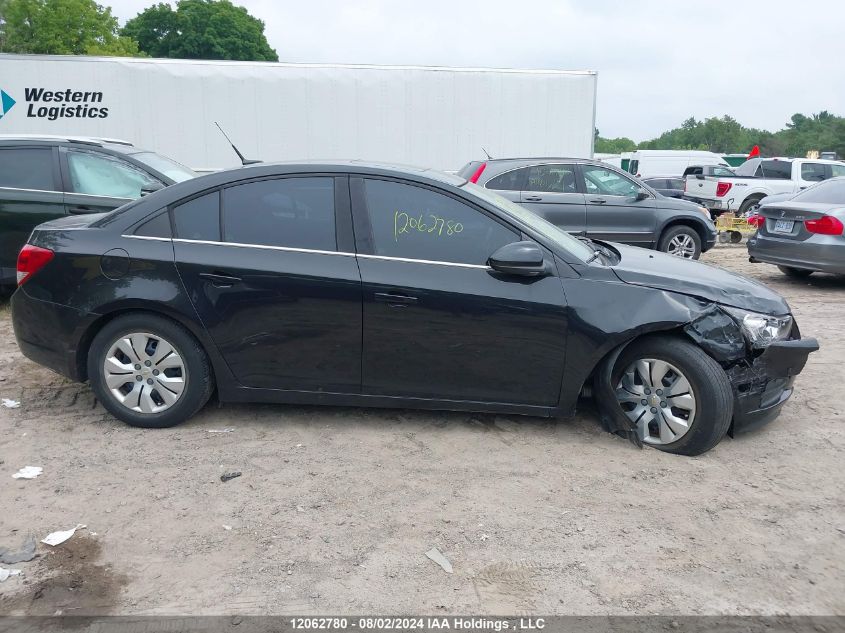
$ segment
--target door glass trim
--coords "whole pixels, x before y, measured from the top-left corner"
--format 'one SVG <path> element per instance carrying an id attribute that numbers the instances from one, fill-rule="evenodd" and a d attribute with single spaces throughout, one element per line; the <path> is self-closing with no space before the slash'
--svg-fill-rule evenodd
<path id="1" fill-rule="evenodd" d="M 198 240 L 183 238 L 172 238 L 173 243 L 174 242 L 220 246 L 230 246 L 242 248 L 252 248 L 256 249 L 303 253 L 317 254 L 336 255 L 350 257 L 354 257 L 356 253 L 301 248 L 251 244 L 223 241 Z M 130 237 L 142 237 L 140 236 L 127 236 Z"/>
<path id="2" fill-rule="evenodd" d="M 146 236 L 126 234 L 122 234 L 121 237 L 124 238 L 144 240 L 170 242 L 174 241 L 173 238 L 168 238 L 153 236 Z"/>
<path id="3" fill-rule="evenodd" d="M 357 254 L 359 258 L 379 260 L 396 261 L 412 263 L 420 263 L 424 264 L 457 267 L 475 269 L 492 270 L 488 265 L 451 262 L 430 260 L 377 255 L 363 254 Z"/>

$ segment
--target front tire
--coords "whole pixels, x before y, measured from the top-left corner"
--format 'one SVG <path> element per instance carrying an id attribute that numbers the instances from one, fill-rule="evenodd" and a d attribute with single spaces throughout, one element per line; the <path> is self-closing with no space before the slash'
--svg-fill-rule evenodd
<path id="1" fill-rule="evenodd" d="M 132 426 L 148 428 L 162 428 L 174 426 L 190 418 L 206 404 L 213 390 L 212 370 L 206 354 L 199 342 L 182 326 L 168 319 L 148 313 L 134 313 L 118 317 L 106 324 L 93 339 L 87 359 L 88 373 L 93 391 L 105 408 L 117 418 Z"/>
<path id="2" fill-rule="evenodd" d="M 726 374 L 719 364 L 699 347 L 681 338 L 662 336 L 649 336 L 633 343 L 623 350 L 615 366 L 612 378 L 618 401 L 624 415 L 636 425 L 638 434 L 642 442 L 665 452 L 691 456 L 703 454 L 718 444 L 726 434 L 733 416 L 733 390 Z"/>
<path id="3" fill-rule="evenodd" d="M 811 275 L 814 272 L 810 270 L 784 266 L 778 266 L 779 270 L 788 277 L 796 279 L 805 279 Z"/>
<path id="4" fill-rule="evenodd" d="M 701 239 L 696 230 L 687 226 L 682 225 L 672 227 L 665 231 L 660 240 L 658 249 L 663 252 L 684 258 L 697 260 L 700 256 L 701 252 Z"/>

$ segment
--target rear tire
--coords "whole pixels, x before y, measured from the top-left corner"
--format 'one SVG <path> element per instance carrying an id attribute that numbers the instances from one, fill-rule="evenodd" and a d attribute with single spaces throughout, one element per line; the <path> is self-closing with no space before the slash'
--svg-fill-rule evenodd
<path id="1" fill-rule="evenodd" d="M 779 270 L 788 277 L 796 279 L 804 279 L 810 276 L 814 271 L 785 266 L 778 266 Z"/>
<path id="2" fill-rule="evenodd" d="M 733 415 L 733 390 L 727 375 L 720 365 L 699 347 L 681 338 L 668 336 L 647 336 L 631 344 L 622 352 L 615 366 L 612 378 L 614 389 L 630 400 L 631 389 L 637 393 L 637 387 L 646 387 L 643 381 L 633 387 L 627 381 L 623 382 L 623 376 L 630 367 L 642 361 L 652 360 L 677 368 L 677 374 L 688 382 L 688 389 L 682 389 L 680 393 L 686 392 L 692 395 L 693 415 L 687 419 L 687 429 L 682 429 L 677 440 L 661 443 L 662 435 L 654 436 L 649 423 L 652 415 L 656 419 L 667 409 L 669 413 L 676 413 L 670 399 L 679 395 L 670 392 L 674 385 L 674 372 L 666 373 L 664 379 L 652 373 L 651 394 L 635 394 L 633 404 L 624 403 L 621 397 L 619 406 L 627 417 L 632 418 L 632 410 L 627 408 L 641 404 L 639 398 L 648 399 L 659 387 L 667 391 L 658 399 L 670 401 L 667 408 L 660 404 L 647 403 L 640 421 L 639 434 L 644 443 L 665 452 L 690 456 L 703 454 L 718 444 L 728 431 Z M 659 410 L 656 415 L 650 407 Z M 655 367 L 655 363 L 648 363 L 649 367 Z"/>
<path id="3" fill-rule="evenodd" d="M 670 254 L 683 258 L 696 260 L 700 257 L 701 251 L 701 239 L 696 230 L 688 226 L 681 225 L 671 227 L 664 232 L 659 242 L 658 250 Z"/>
<path id="4" fill-rule="evenodd" d="M 106 324 L 93 339 L 87 359 L 88 374 L 93 391 L 105 408 L 117 418 L 132 426 L 148 428 L 162 428 L 174 426 L 190 418 L 205 405 L 212 393 L 214 384 L 211 366 L 203 348 L 190 332 L 172 320 L 148 313 L 134 313 L 118 317 Z"/>

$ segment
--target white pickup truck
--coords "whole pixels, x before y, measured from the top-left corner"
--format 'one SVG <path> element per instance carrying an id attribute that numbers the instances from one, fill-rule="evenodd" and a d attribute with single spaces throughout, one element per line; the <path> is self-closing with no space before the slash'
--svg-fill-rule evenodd
<path id="1" fill-rule="evenodd" d="M 837 176 L 845 176 L 845 163 L 839 161 L 783 158 L 752 158 L 736 168 L 734 177 L 690 175 L 685 178 L 685 198 L 691 199 L 710 209 L 714 215 L 727 211 L 738 211 L 742 215 L 767 195 L 785 193 L 795 193 L 820 181 Z"/>

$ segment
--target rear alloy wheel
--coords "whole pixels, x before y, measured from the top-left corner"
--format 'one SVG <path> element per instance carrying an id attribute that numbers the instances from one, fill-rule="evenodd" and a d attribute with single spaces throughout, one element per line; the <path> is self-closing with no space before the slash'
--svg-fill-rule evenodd
<path id="1" fill-rule="evenodd" d="M 804 279 L 810 276 L 814 271 L 809 270 L 785 266 L 778 266 L 779 270 L 784 274 L 789 277 L 797 279 Z"/>
<path id="2" fill-rule="evenodd" d="M 162 412 L 176 404 L 183 393 L 187 378 L 187 369 L 183 360 L 172 344 L 160 336 L 145 332 L 131 332 L 117 339 L 107 352 L 103 364 L 103 375 L 112 395 L 118 402 L 132 411 L 149 414 Z"/>
<path id="3" fill-rule="evenodd" d="M 733 413 L 733 392 L 726 374 L 716 361 L 695 345 L 680 338 L 652 336 L 633 343 L 621 353 L 614 372 L 614 383 L 617 400 L 625 416 L 630 420 L 642 442 L 667 452 L 688 455 L 698 455 L 718 444 L 727 432 Z"/>
<path id="4" fill-rule="evenodd" d="M 676 226 L 667 230 L 660 240 L 659 249 L 660 250 L 669 254 L 688 259 L 698 259 L 701 253 L 701 239 L 697 232 L 693 228 L 685 226 Z"/>
<path id="5" fill-rule="evenodd" d="M 213 387 L 209 362 L 203 349 L 193 336 L 178 324 L 156 315 L 137 313 L 120 317 L 108 323 L 93 339 L 88 359 L 88 373 L 93 389 L 105 408 L 122 421 L 134 426 L 160 428 L 172 426 L 190 417 L 207 402 Z"/>

